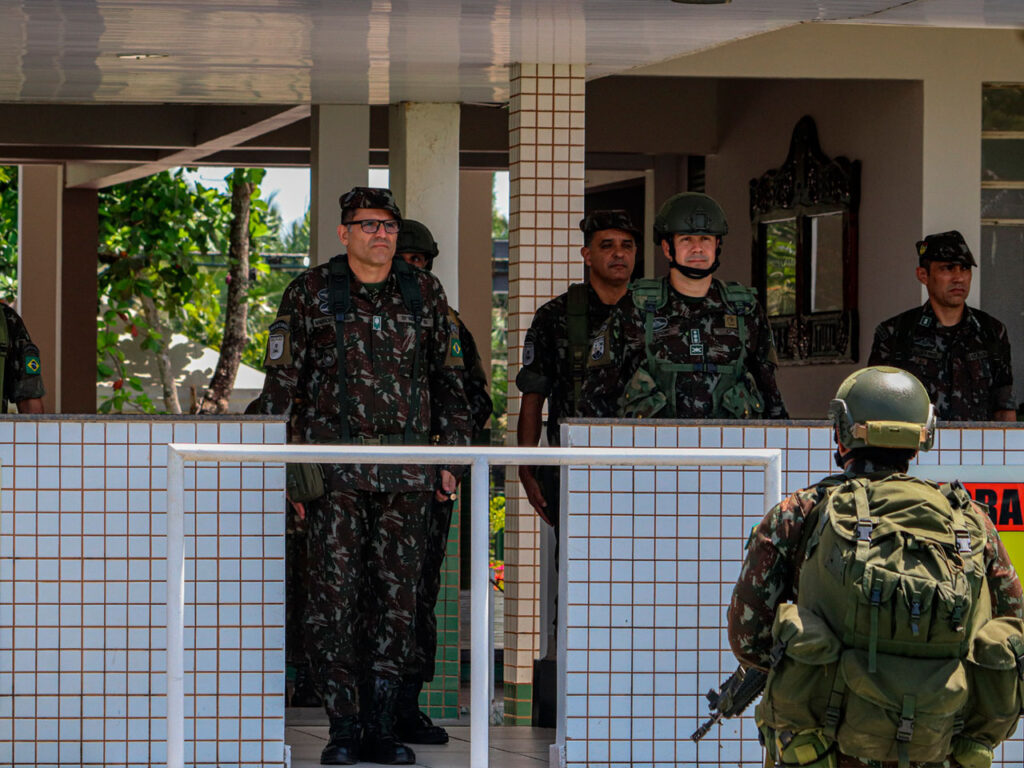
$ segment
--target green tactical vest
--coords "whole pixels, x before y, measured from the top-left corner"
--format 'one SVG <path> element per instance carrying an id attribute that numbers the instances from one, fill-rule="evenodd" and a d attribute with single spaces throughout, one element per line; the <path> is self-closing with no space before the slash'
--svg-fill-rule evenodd
<path id="1" fill-rule="evenodd" d="M 756 290 L 738 283 L 715 281 L 729 314 L 736 315 L 740 347 L 739 357 L 729 364 L 701 363 L 672 363 L 658 358 L 655 353 L 654 314 L 668 302 L 668 279 L 645 279 L 632 282 L 630 290 L 634 305 L 644 312 L 645 334 L 645 362 L 627 383 L 620 404 L 620 415 L 629 418 L 651 417 L 676 418 L 676 376 L 680 374 L 717 377 L 712 393 L 712 418 L 751 418 L 764 412 L 764 400 L 752 376 L 747 369 L 748 316 L 752 314 L 756 305 Z"/>
<path id="2" fill-rule="evenodd" d="M 985 768 L 991 764 L 993 748 L 1014 732 L 1024 701 L 1024 622 L 1014 618 L 993 619 L 984 568 L 985 528 L 959 482 L 944 486 L 898 474 L 876 481 L 858 477 L 819 491 L 822 497 L 806 521 L 797 603 L 780 605 L 773 628 L 772 668 L 755 716 L 770 755 L 780 765 L 835 766 L 836 751 L 863 760 L 894 761 L 904 768 L 912 762 L 940 762 L 953 754 L 965 768 Z"/>

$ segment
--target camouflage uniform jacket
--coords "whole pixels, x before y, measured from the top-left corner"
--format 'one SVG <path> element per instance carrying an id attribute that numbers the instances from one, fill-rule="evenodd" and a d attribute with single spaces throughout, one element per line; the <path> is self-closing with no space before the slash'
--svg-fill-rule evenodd
<path id="1" fill-rule="evenodd" d="M 2 411 L 6 413 L 8 402 L 14 403 L 33 398 L 42 398 L 45 393 L 42 377 L 39 349 L 32 341 L 21 317 L 10 307 L 5 304 L 1 304 L 3 312 L 3 321 L 7 323 L 8 337 L 8 348 L 4 364 L 3 377 L 3 396 Z"/>
<path id="2" fill-rule="evenodd" d="M 877 326 L 868 365 L 890 365 L 909 371 L 926 386 L 939 418 L 948 421 L 976 421 L 991 420 L 997 410 L 1015 410 L 1012 388 L 1011 350 L 1005 326 L 987 313 L 965 306 L 962 321 L 955 326 L 943 327 L 939 323 L 929 301 L 923 307 L 915 308 L 887 320 Z"/>
<path id="3" fill-rule="evenodd" d="M 728 634 L 731 646 L 741 664 L 766 669 L 770 666 L 772 631 L 777 606 L 783 602 L 795 601 L 799 576 L 803 534 L 806 525 L 813 525 L 818 513 L 812 511 L 827 489 L 842 483 L 851 477 L 864 476 L 881 479 L 898 471 L 861 461 L 850 466 L 845 473 L 825 478 L 816 485 L 793 494 L 774 507 L 753 531 L 747 545 L 747 554 L 734 590 L 728 612 Z M 975 509 L 983 519 L 987 532 L 985 549 L 986 579 L 991 596 L 993 616 L 1012 616 L 1024 618 L 1024 595 L 1013 565 L 984 506 L 975 504 Z"/>
<path id="4" fill-rule="evenodd" d="M 470 411 L 474 440 L 485 429 L 493 412 L 493 404 L 488 392 L 488 383 L 477 346 L 471 333 L 455 310 L 449 309 L 450 326 L 449 333 L 458 339 L 458 348 L 453 347 L 453 356 L 461 356 L 462 364 L 462 380 Z"/>
<path id="5" fill-rule="evenodd" d="M 604 304 L 591 285 L 587 284 L 588 311 L 587 324 L 589 343 L 582 391 L 595 391 L 589 398 L 581 396 L 576 408 L 572 409 L 573 387 L 568 331 L 568 291 L 541 306 L 536 312 L 524 343 L 522 366 L 516 377 L 516 385 L 521 393 L 540 393 L 548 400 L 547 438 L 550 446 L 560 445 L 559 419 L 577 416 L 613 416 L 616 409 L 616 385 L 619 375 L 609 354 L 608 335 L 612 317 L 620 313 L 630 299 L 628 294 L 616 305 Z M 615 393 L 609 397 L 599 393 Z"/>
<path id="6" fill-rule="evenodd" d="M 442 445 L 467 445 L 471 430 L 468 406 L 459 369 L 464 365 L 452 348 L 447 302 L 437 278 L 423 270 L 414 270 L 424 305 L 419 328 L 414 327 L 414 317 L 404 304 L 395 271 L 408 266 L 395 260 L 390 273 L 378 290 L 370 290 L 351 274 L 351 306 L 344 323 L 347 414 L 353 444 L 378 440 L 394 444 L 401 443 L 408 419 L 415 417 L 413 442 L 425 444 L 433 437 Z M 294 416 L 293 425 L 300 440 L 307 443 L 340 443 L 339 401 L 336 325 L 330 302 L 328 263 L 304 271 L 287 286 L 268 340 L 265 381 L 256 412 Z M 425 491 L 435 488 L 436 465 L 365 465 L 344 467 L 341 480 L 354 488 L 372 491 Z M 420 358 L 417 403 L 411 403 L 416 334 L 420 334 Z"/>
<path id="7" fill-rule="evenodd" d="M 687 297 L 674 290 L 666 276 L 668 301 L 653 314 L 654 356 L 669 363 L 725 365 L 738 361 L 742 352 L 738 319 L 723 297 L 723 283 L 713 279 L 707 295 L 702 298 Z M 744 317 L 747 335 L 745 367 L 752 376 L 764 401 L 763 418 L 785 419 L 788 415 L 776 382 L 777 359 L 770 327 L 759 303 L 755 303 L 751 312 Z M 632 376 L 646 361 L 645 310 L 636 306 L 627 293 L 628 311 L 623 313 L 621 326 L 613 329 L 611 335 L 612 357 L 616 363 L 613 367 L 620 377 L 614 394 L 617 399 Z M 705 372 L 676 374 L 676 417 L 682 419 L 715 418 L 712 393 L 718 381 L 718 374 Z M 610 394 L 595 392 L 588 385 L 585 400 L 595 396 L 608 398 Z"/>

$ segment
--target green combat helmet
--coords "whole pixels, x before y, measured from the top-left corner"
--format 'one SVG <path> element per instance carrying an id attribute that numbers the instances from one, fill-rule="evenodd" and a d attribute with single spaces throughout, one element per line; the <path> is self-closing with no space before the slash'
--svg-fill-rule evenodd
<path id="1" fill-rule="evenodd" d="M 426 255 L 431 260 L 438 256 L 438 247 L 429 229 L 423 223 L 410 219 L 403 219 L 397 240 L 396 253 L 418 253 Z"/>
<path id="2" fill-rule="evenodd" d="M 848 449 L 871 447 L 927 451 L 932 447 L 936 424 L 935 412 L 925 387 L 911 374 L 900 369 L 886 366 L 874 366 L 855 372 L 844 380 L 830 404 L 828 414 L 837 431 L 840 442 Z"/>
<path id="3" fill-rule="evenodd" d="M 728 223 L 723 210 L 715 200 L 706 194 L 693 192 L 683 192 L 670 197 L 659 209 L 654 222 L 654 237 L 657 244 L 667 240 L 671 267 L 677 269 L 688 278 L 697 280 L 709 276 L 720 266 L 721 238 L 728 233 Z M 676 262 L 674 234 L 701 235 L 711 235 L 718 238 L 714 263 L 709 268 L 701 269 L 680 265 Z"/>

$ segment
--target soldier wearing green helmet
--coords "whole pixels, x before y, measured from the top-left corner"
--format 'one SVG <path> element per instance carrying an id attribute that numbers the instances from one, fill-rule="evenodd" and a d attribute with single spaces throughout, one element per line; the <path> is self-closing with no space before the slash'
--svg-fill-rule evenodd
<path id="1" fill-rule="evenodd" d="M 922 383 L 902 369 L 880 366 L 859 370 L 843 381 L 829 407 L 840 472 L 793 494 L 772 509 L 752 532 L 728 612 L 728 636 L 742 668 L 768 671 L 766 688 L 754 716 L 771 765 L 811 768 L 865 768 L 871 766 L 984 768 L 992 763 L 993 750 L 1015 730 L 1021 706 L 1017 659 L 1024 659 L 1024 597 L 1018 577 L 985 506 L 972 501 L 958 481 L 943 486 L 907 475 L 910 460 L 932 447 L 936 430 L 935 410 Z"/>
<path id="2" fill-rule="evenodd" d="M 726 217 L 720 205 L 705 193 L 685 192 L 669 198 L 658 211 L 654 224 L 654 237 L 670 268 L 666 278 L 636 280 L 630 287 L 631 303 L 619 326 L 613 330 L 610 346 L 622 377 L 614 382 L 618 399 L 618 415 L 631 418 L 695 418 L 740 419 L 789 417 L 775 379 L 777 361 L 770 327 L 753 289 L 734 282 L 724 282 L 713 277 L 721 262 L 722 238 L 729 232 Z M 595 389 L 608 381 L 598 381 L 588 390 L 583 402 L 604 400 L 609 393 Z M 585 416 L 601 415 L 584 411 Z"/>

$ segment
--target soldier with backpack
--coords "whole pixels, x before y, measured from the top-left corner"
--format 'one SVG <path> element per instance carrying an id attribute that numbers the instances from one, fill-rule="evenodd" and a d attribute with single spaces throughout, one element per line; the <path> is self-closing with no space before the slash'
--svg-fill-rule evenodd
<path id="1" fill-rule="evenodd" d="M 268 336 L 265 383 L 255 412 L 288 416 L 302 442 L 359 445 L 467 445 L 470 434 L 469 409 L 462 384 L 461 363 L 453 354 L 447 303 L 437 278 L 394 257 L 401 213 L 389 189 L 357 187 L 340 198 L 341 222 L 337 233 L 347 253 L 303 272 L 287 286 Z M 313 674 L 330 721 L 330 738 L 321 756 L 321 764 L 348 765 L 361 759 L 386 764 L 412 764 L 415 754 L 396 737 L 396 708 L 401 680 L 413 653 L 417 582 L 421 572 L 428 515 L 432 501 L 445 499 L 457 487 L 454 471 L 432 465 L 297 465 L 289 478 L 289 499 L 306 503 L 308 551 L 307 649 Z"/>
<path id="2" fill-rule="evenodd" d="M 609 320 L 626 295 L 636 259 L 639 232 L 625 210 L 597 210 L 578 223 L 585 237 L 581 253 L 589 271 L 588 282 L 571 284 L 568 291 L 542 305 L 536 312 L 524 343 L 522 366 L 515 380 L 522 396 L 517 425 L 517 441 L 520 446 L 538 446 L 542 433 L 542 412 L 546 399 L 548 407 L 547 432 L 548 446 L 559 446 L 559 420 L 581 415 L 585 404 L 581 394 L 587 381 L 597 391 L 614 391 L 614 387 L 595 381 L 619 378 L 609 354 L 608 336 Z M 545 522 L 558 528 L 558 467 L 540 467 L 520 466 L 519 476 L 530 503 Z M 588 416 L 614 416 L 615 398 L 593 395 L 585 405 Z"/>
<path id="3" fill-rule="evenodd" d="M 659 210 L 654 225 L 655 238 L 670 266 L 668 277 L 637 280 L 631 285 L 628 308 L 619 327 L 612 328 L 610 356 L 621 378 L 609 382 L 616 388 L 611 392 L 600 389 L 610 381 L 602 380 L 589 383 L 582 402 L 618 396 L 618 415 L 630 418 L 737 419 L 789 417 L 774 377 L 777 362 L 771 330 L 753 289 L 734 282 L 723 282 L 712 277 L 719 265 L 723 237 L 729 230 L 724 212 L 714 200 L 703 193 L 680 193 L 668 199 Z M 584 411 L 585 416 L 602 415 Z"/>
<path id="4" fill-rule="evenodd" d="M 906 475 L 908 463 L 919 450 L 930 450 L 935 435 L 935 414 L 923 384 L 902 369 L 869 366 L 845 379 L 829 407 L 841 472 L 792 495 L 770 511 L 752 533 L 727 615 L 730 644 L 743 666 L 768 670 L 766 689 L 754 715 L 771 765 L 811 768 L 922 767 L 988 768 L 996 746 L 1014 732 L 1024 701 L 1024 598 L 1017 574 L 984 507 L 973 502 L 958 482 L 943 486 Z"/>
<path id="5" fill-rule="evenodd" d="M 0 382 L 0 412 L 7 413 L 9 403 L 14 403 L 19 413 L 39 414 L 44 412 L 43 398 L 45 391 L 43 384 L 39 349 L 32 341 L 23 320 L 14 309 L 5 304 L 0 304 L 0 368 L 2 375 Z"/>

